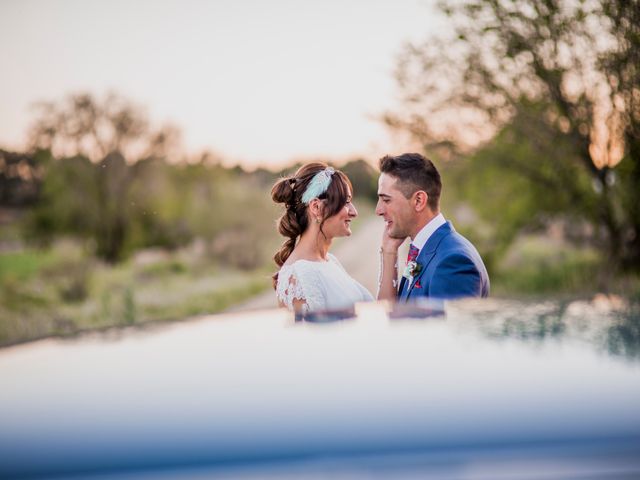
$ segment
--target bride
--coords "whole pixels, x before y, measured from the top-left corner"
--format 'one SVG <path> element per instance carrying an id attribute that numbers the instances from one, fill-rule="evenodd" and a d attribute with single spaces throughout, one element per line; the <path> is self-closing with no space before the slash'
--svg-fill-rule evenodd
<path id="1" fill-rule="evenodd" d="M 285 211 L 278 221 L 278 231 L 287 239 L 273 258 L 280 270 L 272 276 L 279 304 L 302 314 L 325 310 L 336 310 L 350 307 L 356 302 L 373 300 L 372 295 L 359 283 L 350 277 L 339 262 L 329 251 L 333 238 L 351 235 L 350 223 L 358 214 L 352 202 L 352 185 L 345 174 L 322 163 L 310 163 L 300 168 L 293 176 L 280 179 L 271 190 L 273 202 L 285 204 Z"/>

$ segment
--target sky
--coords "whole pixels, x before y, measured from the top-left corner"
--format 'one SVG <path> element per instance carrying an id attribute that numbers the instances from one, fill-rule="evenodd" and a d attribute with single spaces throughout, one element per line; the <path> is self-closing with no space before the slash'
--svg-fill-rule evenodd
<path id="1" fill-rule="evenodd" d="M 274 166 L 312 158 L 339 160 L 360 156 L 372 160 L 403 147 L 377 118 L 384 111 L 397 106 L 398 91 L 393 76 L 396 57 L 406 42 L 421 40 L 445 27 L 444 20 L 436 15 L 432 0 L 268 0 L 156 0 L 0 0 L 0 148 L 19 150 L 25 146 L 27 128 L 35 117 L 34 102 L 59 100 L 71 93 L 88 92 L 100 98 L 113 91 L 144 107 L 154 125 L 173 123 L 182 130 L 185 153 L 194 154 L 207 150 L 225 159 L 225 163 Z"/>

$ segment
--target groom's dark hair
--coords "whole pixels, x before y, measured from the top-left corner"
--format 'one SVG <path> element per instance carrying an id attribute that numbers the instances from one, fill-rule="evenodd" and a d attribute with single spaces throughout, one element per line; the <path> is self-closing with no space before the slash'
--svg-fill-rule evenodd
<path id="1" fill-rule="evenodd" d="M 385 173 L 398 179 L 396 185 L 407 199 L 417 191 L 422 190 L 428 194 L 428 206 L 434 211 L 439 208 L 439 201 L 442 187 L 441 178 L 439 173 L 431 160 L 418 153 L 406 153 L 396 156 L 384 156 L 379 161 L 379 168 L 381 173 Z"/>

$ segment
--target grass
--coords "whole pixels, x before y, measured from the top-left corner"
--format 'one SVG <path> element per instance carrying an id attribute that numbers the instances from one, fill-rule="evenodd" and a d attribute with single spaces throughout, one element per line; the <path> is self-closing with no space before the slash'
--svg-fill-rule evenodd
<path id="1" fill-rule="evenodd" d="M 228 267 L 220 267 L 214 259 L 186 254 L 182 252 L 165 253 L 151 261 L 139 262 L 134 259 L 116 266 L 107 265 L 81 253 L 83 249 L 69 248 L 69 244 L 59 244 L 45 252 L 26 250 L 18 253 L 0 254 L 0 346 L 12 344 L 53 335 L 72 335 L 84 330 L 181 319 L 191 316 L 219 312 L 270 287 L 270 272 L 267 268 L 244 271 Z"/>
<path id="2" fill-rule="evenodd" d="M 40 270 L 44 267 L 53 264 L 56 258 L 51 252 L 33 251 L 22 252 L 0 255 L 0 282 L 9 281 L 25 281 L 30 279 Z"/>
<path id="3" fill-rule="evenodd" d="M 559 261 L 552 262 L 539 258 L 533 258 L 516 267 L 502 268 L 492 275 L 492 292 L 507 295 L 517 293 L 550 294 L 559 292 L 578 293 L 593 291 L 600 282 L 596 280 L 601 269 L 601 261 L 599 257 L 590 253 L 578 253 L 574 255 L 570 255 Z"/>
<path id="4" fill-rule="evenodd" d="M 606 260 L 600 252 L 590 247 L 579 248 L 543 237 L 530 235 L 519 239 L 491 274 L 491 293 L 500 297 L 525 295 L 538 296 L 589 295 L 599 292 L 614 293 L 633 298 L 640 298 L 640 278 L 633 275 L 618 275 L 614 276 L 606 264 Z"/>

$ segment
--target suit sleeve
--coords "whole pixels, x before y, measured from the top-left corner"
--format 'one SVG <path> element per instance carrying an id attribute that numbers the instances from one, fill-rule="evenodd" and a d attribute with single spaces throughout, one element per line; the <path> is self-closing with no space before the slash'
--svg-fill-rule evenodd
<path id="1" fill-rule="evenodd" d="M 439 263 L 435 270 L 429 286 L 429 296 L 439 298 L 482 297 L 482 282 L 481 275 L 473 261 L 469 257 L 459 254 L 454 254 L 446 257 Z"/>

